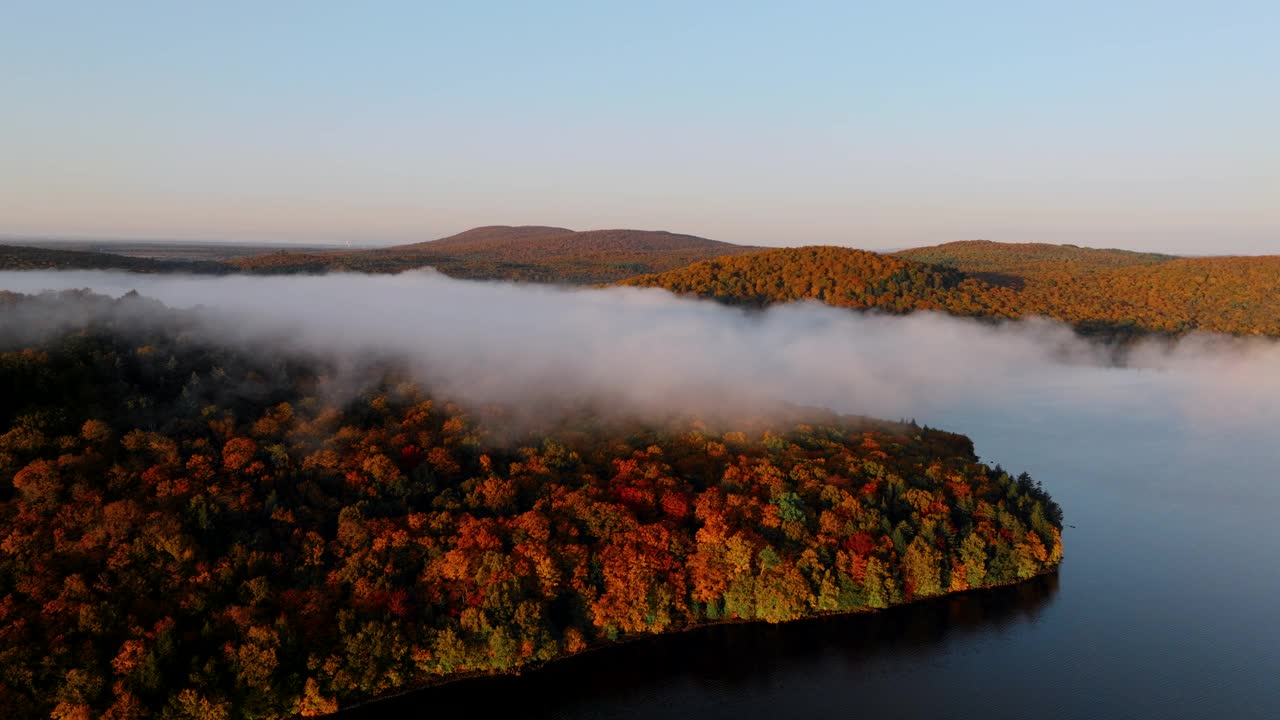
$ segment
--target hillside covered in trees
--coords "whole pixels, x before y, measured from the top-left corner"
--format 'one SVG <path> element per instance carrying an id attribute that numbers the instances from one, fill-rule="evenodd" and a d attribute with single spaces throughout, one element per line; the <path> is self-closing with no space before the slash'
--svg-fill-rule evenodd
<path id="1" fill-rule="evenodd" d="M 105 269 L 147 272 L 290 274 L 318 274 L 330 272 L 395 273 L 429 266 L 456 278 L 574 284 L 610 282 L 644 273 L 661 272 L 709 258 L 757 251 L 762 249 L 662 231 L 606 230 L 576 232 L 565 228 L 537 226 L 485 226 L 434 241 L 380 248 L 351 250 L 281 249 L 277 247 L 186 244 L 180 250 L 187 255 L 201 254 L 216 259 L 204 260 L 138 257 L 139 247 L 122 245 L 122 253 L 77 249 L 0 245 L 0 270 L 67 269 Z M 171 247 L 159 249 L 168 256 L 177 252 Z M 111 247 L 101 243 L 92 247 Z"/>
<path id="2" fill-rule="evenodd" d="M 395 366 L 380 367 L 361 391 L 334 392 L 329 361 L 216 343 L 195 314 L 169 310 L 141 298 L 66 293 L 38 296 L 0 295 L 0 678 L 0 707 L 12 718 L 267 718 L 322 714 L 378 695 L 468 673 L 504 672 L 630 637 L 731 620 L 778 622 L 817 614 L 868 610 L 949 592 L 1019 581 L 1053 569 L 1061 558 L 1061 511 L 1035 482 L 980 464 L 964 436 L 915 426 L 797 409 L 716 428 L 690 417 L 661 424 L 577 417 L 514 441 L 502 429 L 503 408 L 462 408 L 409 381 Z M 72 318 L 61 328 L 36 327 L 30 317 Z"/>
<path id="3" fill-rule="evenodd" d="M 1230 256 L 1184 257 L 1110 249 L 1104 250 L 1067 245 L 994 243 L 986 241 L 968 241 L 906 251 L 899 256 L 935 263 L 1018 289 L 1023 312 L 1047 315 L 1084 327 L 1106 326 L 1173 333 L 1196 330 L 1246 335 L 1280 335 L 1280 256 Z"/>
<path id="4" fill-rule="evenodd" d="M 323 272 L 337 270 L 367 272 L 395 272 L 429 265 L 450 276 L 467 279 L 489 279 L 567 283 L 589 283 L 608 282 L 643 273 L 662 272 L 708 258 L 755 251 L 761 249 L 660 231 L 608 230 L 577 232 L 563 228 L 535 226 L 488 226 L 433 241 L 371 250 L 303 254 L 282 252 L 232 260 L 231 264 L 243 271 L 265 273 Z"/>
<path id="5" fill-rule="evenodd" d="M 668 273 L 647 275 L 625 280 L 622 284 L 641 287 L 660 287 L 677 293 L 711 298 L 729 304 L 763 307 L 772 304 L 814 299 L 837 307 L 903 313 L 919 310 L 939 310 L 961 315 L 1004 318 L 1016 316 L 1016 294 L 953 270 L 866 251 L 829 246 L 770 249 L 754 254 L 703 261 Z"/>
<path id="6" fill-rule="evenodd" d="M 1080 277 L 1100 271 L 1159 264 L 1179 259 L 1171 255 L 1042 243 L 1005 243 L 974 239 L 906 250 L 894 254 L 899 257 L 953 268 L 996 284 L 1022 288 L 1027 280 L 1049 274 L 1064 274 L 1074 277 Z"/>
<path id="7" fill-rule="evenodd" d="M 1197 330 L 1232 334 L 1280 336 L 1280 256 L 1186 258 L 1072 248 L 1013 246 L 1008 257 L 1002 255 L 1006 246 L 993 243 L 960 244 L 952 250 L 925 249 L 889 256 L 838 247 L 787 248 L 701 262 L 670 272 L 623 280 L 626 285 L 664 288 L 672 292 L 716 299 L 721 302 L 758 306 L 800 300 L 816 300 L 837 306 L 900 313 L 922 310 L 939 310 L 959 315 L 998 319 L 1043 316 L 1067 322 L 1086 334 L 1120 338 L 1151 333 L 1180 334 Z M 908 257 L 935 258 L 940 264 L 920 262 Z"/>
<path id="8" fill-rule="evenodd" d="M 234 268 L 217 261 L 195 260 L 165 260 L 91 251 L 0 244 L 0 270 L 120 270 L 145 273 L 179 273 L 224 274 L 235 272 Z"/>
<path id="9" fill-rule="evenodd" d="M 570 284 L 626 283 L 755 307 L 800 300 L 815 300 L 842 307 L 898 313 L 931 310 L 978 318 L 1003 319 L 1043 316 L 1067 322 L 1084 334 L 1114 339 L 1157 333 L 1175 335 L 1196 331 L 1280 337 L 1280 257 L 1186 257 L 1061 245 L 967 241 L 905 251 L 889 255 L 833 246 L 763 249 L 664 232 L 613 230 L 579 232 L 544 226 L 489 226 L 428 242 L 377 249 L 317 252 L 273 251 L 228 258 L 222 261 L 164 260 L 45 248 L 0 246 L 0 270 L 65 269 L 112 269 L 146 272 L 289 274 L 339 272 L 392 273 L 430 266 L 456 278 Z"/>

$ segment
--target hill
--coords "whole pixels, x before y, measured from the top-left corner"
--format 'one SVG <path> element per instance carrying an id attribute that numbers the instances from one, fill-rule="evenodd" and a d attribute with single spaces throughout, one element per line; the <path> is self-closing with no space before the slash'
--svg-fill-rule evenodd
<path id="1" fill-rule="evenodd" d="M 323 253 L 275 253 L 234 260 L 230 263 L 241 270 L 259 273 L 307 273 L 339 270 L 361 272 L 396 272 L 429 265 L 450 276 L 469 279 L 494 279 L 541 282 L 588 283 L 611 282 L 642 273 L 661 272 L 712 257 L 757 251 L 761 249 L 662 231 L 604 230 L 578 232 L 561 228 L 537 226 L 488 226 L 432 241 L 370 250 Z"/>
<path id="2" fill-rule="evenodd" d="M 0 245 L 0 270 L 121 270 L 146 273 L 170 273 L 177 272 L 211 274 L 225 274 L 235 269 L 219 262 L 196 260 L 164 260 L 120 255 L 111 253 L 9 245 Z"/>
<path id="3" fill-rule="evenodd" d="M 1179 334 L 1198 330 L 1243 335 L 1280 336 L 1280 256 L 1188 258 L 1060 246 L 1015 245 L 1008 248 L 998 243 L 974 242 L 920 249 L 890 256 L 838 247 L 812 247 L 780 249 L 698 263 L 666 273 L 647 275 L 623 281 L 628 285 L 664 288 L 676 293 L 702 296 L 728 303 L 758 306 L 811 298 L 837 306 L 900 313 L 918 310 L 942 310 L 956 315 L 1003 318 L 1039 315 L 1062 320 L 1086 334 L 1118 338 L 1150 333 Z M 911 257 L 942 257 L 945 264 L 920 263 Z"/>
<path id="4" fill-rule="evenodd" d="M 539 237 L 561 235 L 573 233 L 572 229 L 549 226 L 515 226 L 495 225 L 477 227 L 441 239 L 399 246 L 406 249 L 410 248 L 455 249 L 468 251 L 481 250 L 487 248 L 499 248 L 505 245 Z"/>
<path id="5" fill-rule="evenodd" d="M 336 398 L 321 379 L 331 371 L 323 359 L 223 345 L 202 334 L 196 313 L 168 311 L 146 300 L 65 293 L 0 302 L 0 328 L 10 312 L 85 318 L 33 347 L 0 334 L 0 386 L 11 390 L 0 407 L 0 703 L 6 718 L 280 718 L 326 714 L 376 696 L 471 674 L 511 672 L 617 641 L 734 620 L 778 622 L 831 613 L 862 612 L 963 590 L 1018 582 L 1055 569 L 1062 555 L 1061 510 L 1036 482 L 980 463 L 967 437 L 917 426 L 805 410 L 804 420 L 735 418 L 727 428 L 680 420 L 658 426 L 574 419 L 573 430 L 494 443 L 496 424 L 408 382 L 395 368 L 370 368 L 364 389 Z M 148 323 L 135 323 L 136 304 L 144 304 Z"/>
<path id="6" fill-rule="evenodd" d="M 1105 327 L 1176 333 L 1198 330 L 1239 334 L 1280 335 L 1280 256 L 1186 257 L 1112 249 L 1095 249 L 1070 245 L 998 243 L 987 241 L 965 241 L 903 251 L 896 256 L 943 265 L 1019 291 L 1021 314 L 1044 314 L 1084 327 Z"/>
<path id="7" fill-rule="evenodd" d="M 456 278 L 581 284 L 623 282 L 755 307 L 799 300 L 815 300 L 842 307 L 902 313 L 925 309 L 995 319 L 1041 315 L 1065 321 L 1087 334 L 1118 338 L 1153 333 L 1179 334 L 1199 330 L 1245 335 L 1280 336 L 1280 257 L 1180 257 L 1150 253 L 1060 245 L 966 241 L 904 251 L 890 255 L 830 246 L 763 249 L 661 231 L 607 230 L 581 232 L 546 226 L 487 226 L 433 241 L 376 249 L 320 252 L 279 251 L 221 261 L 166 260 L 47 248 L 0 246 L 0 269 L 115 269 L 139 272 L 248 273 L 279 274 L 341 272 L 391 273 L 428 266 Z"/>
<path id="8" fill-rule="evenodd" d="M 1024 312 L 1051 316 L 1082 327 L 1131 328 L 1134 332 L 1151 331 L 1178 334 L 1197 330 L 1242 335 L 1280 336 L 1280 256 L 1228 256 L 1218 257 L 1181 258 L 1155 264 L 1142 264 L 1098 270 L 1083 274 L 1060 271 L 1042 271 L 1026 276 L 1025 286 L 1019 293 Z"/>
<path id="9" fill-rule="evenodd" d="M 984 240 L 971 240 L 911 249 L 894 253 L 896 256 L 937 265 L 945 265 L 998 283 L 1019 286 L 1027 277 L 1046 273 L 1063 272 L 1078 276 L 1098 271 L 1118 268 L 1159 264 L 1177 259 L 1174 255 L 1138 252 L 1116 249 L 1099 249 L 1076 246 L 1039 243 L 1002 243 Z"/>
<path id="10" fill-rule="evenodd" d="M 726 303 L 762 307 L 770 304 L 803 300 L 817 300 L 834 306 L 902 313 L 918 310 L 939 310 L 967 316 L 1012 317 L 1017 314 L 1017 294 L 1011 290 L 993 285 L 953 269 L 862 250 L 830 246 L 773 249 L 751 254 L 699 262 L 667 273 L 651 274 L 625 280 L 621 284 L 644 287 L 661 287 L 676 293 L 709 297 Z"/>

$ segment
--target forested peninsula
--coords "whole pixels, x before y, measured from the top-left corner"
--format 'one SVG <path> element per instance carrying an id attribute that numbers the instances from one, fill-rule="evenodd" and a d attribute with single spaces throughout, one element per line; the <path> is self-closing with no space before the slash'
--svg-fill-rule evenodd
<path id="1" fill-rule="evenodd" d="M 116 299 L 75 292 L 34 296 L 0 294 L 0 646 L 0 705 L 9 717 L 102 718 L 270 718 L 324 714 L 392 692 L 470 674 L 510 672 L 615 641 L 729 620 L 779 622 L 820 614 L 867 611 L 937 595 L 1014 582 L 1053 570 L 1062 558 L 1061 510 L 1036 482 L 979 462 L 967 437 L 924 427 L 796 408 L 728 422 L 676 416 L 664 422 L 581 414 L 514 438 L 501 424 L 502 408 L 462 408 L 386 364 L 359 390 L 333 391 L 334 367 L 324 359 L 214 341 L 197 316 L 132 296 Z M 58 327 L 34 328 L 31 314 L 65 319 Z"/>

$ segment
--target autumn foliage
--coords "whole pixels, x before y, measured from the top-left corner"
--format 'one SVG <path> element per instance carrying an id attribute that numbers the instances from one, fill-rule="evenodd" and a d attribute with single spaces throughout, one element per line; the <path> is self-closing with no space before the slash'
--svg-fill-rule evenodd
<path id="1" fill-rule="evenodd" d="M 499 411 L 476 415 L 399 378 L 393 367 L 357 395 L 331 395 L 323 362 L 209 345 L 184 332 L 184 316 L 170 312 L 139 328 L 104 320 L 0 353 L 0 684 L 5 717 L 110 718 L 259 718 L 325 714 L 354 701 L 463 673 L 509 671 L 621 638 L 734 619 L 779 622 L 814 614 L 865 610 L 953 591 L 1017 581 L 1052 569 L 1061 558 L 1061 511 L 1033 481 L 980 464 L 965 437 L 918 426 L 809 412 L 801 419 L 747 419 L 715 429 L 689 418 L 658 427 L 619 420 L 588 429 L 553 430 L 499 443 L 490 432 Z M 58 303 L 123 302 L 68 295 Z"/>
<path id="2" fill-rule="evenodd" d="M 958 271 L 867 251 L 835 247 L 803 247 L 768 250 L 756 254 L 719 258 L 661 274 L 640 276 L 622 282 L 626 285 L 664 288 L 676 293 L 708 297 L 730 304 L 760 307 L 777 303 L 814 300 L 841 307 L 897 313 L 925 310 L 944 311 L 959 315 L 1004 318 L 1018 315 L 1016 293 L 1008 289 L 996 287 Z"/>
<path id="3" fill-rule="evenodd" d="M 278 252 L 231 260 L 233 268 L 246 272 L 266 274 L 318 273 L 330 271 L 395 272 L 429 266 L 447 275 L 467 279 L 494 279 L 562 283 L 590 283 L 614 281 L 640 274 L 675 269 L 706 258 L 756 251 L 760 249 L 688 235 L 657 231 L 621 230 L 574 231 L 565 228 L 534 226 L 489 226 L 476 228 L 442 239 L 387 248 L 319 253 Z"/>
<path id="4" fill-rule="evenodd" d="M 1280 256 L 1178 258 L 1171 256 L 1046 245 L 1010 245 L 977 241 L 924 248 L 888 255 L 835 247 L 786 248 L 700 262 L 673 271 L 630 278 L 622 284 L 664 288 L 676 293 L 706 297 L 730 304 L 758 307 L 801 300 L 817 300 L 834 306 L 899 314 L 929 310 L 995 320 L 1041 316 L 1062 320 L 1086 335 L 1120 339 L 1152 333 L 1175 335 L 1198 331 L 1246 335 L 1280 336 Z"/>
<path id="5" fill-rule="evenodd" d="M 1280 256 L 1229 256 L 1185 257 L 1065 245 L 996 243 L 985 241 L 965 241 L 906 251 L 898 255 L 948 267 L 1018 289 L 1025 312 L 1052 316 L 1086 329 L 1181 334 L 1195 330 L 1233 334 L 1280 336 Z"/>
<path id="6" fill-rule="evenodd" d="M 1072 325 L 1081 334 L 1113 341 L 1154 334 L 1179 335 L 1195 331 L 1280 337 L 1280 256 L 1242 257 L 1190 257 L 1039 243 L 955 242 L 885 254 L 832 246 L 764 249 L 668 232 L 625 230 L 574 231 L 563 228 L 535 226 L 487 226 L 428 242 L 362 250 L 253 252 L 221 261 L 136 258 L 117 254 L 0 245 L 0 269 L 115 269 L 154 273 L 319 274 L 329 272 L 394 273 L 429 267 L 456 278 L 567 284 L 619 283 L 654 288 L 750 307 L 808 300 L 855 309 L 901 314 L 928 310 L 995 321 L 1034 316 L 1050 317 Z M 209 258 L 220 251 L 206 246 Z"/>

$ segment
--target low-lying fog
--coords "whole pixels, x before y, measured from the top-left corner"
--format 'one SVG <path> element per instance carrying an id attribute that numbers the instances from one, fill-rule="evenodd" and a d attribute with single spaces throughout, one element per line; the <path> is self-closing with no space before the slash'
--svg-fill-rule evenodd
<path id="1" fill-rule="evenodd" d="M 468 402 L 522 402 L 540 410 L 596 396 L 626 411 L 683 410 L 709 412 L 780 399 L 893 419 L 910 417 L 931 425 L 950 408 L 998 407 L 1008 394 L 1030 387 L 1060 402 L 1081 405 L 1116 403 L 1131 393 L 1162 395 L 1162 408 L 1209 422 L 1280 420 L 1280 344 L 1194 337 L 1171 347 L 1154 343 L 1136 348 L 1125 359 L 1130 372 L 1095 370 L 1111 361 L 1109 353 L 1078 339 L 1062 325 L 1040 321 L 995 326 L 931 313 L 900 317 L 859 314 L 814 304 L 785 305 L 762 312 L 748 312 L 705 301 L 678 298 L 658 289 L 579 289 L 453 280 L 429 270 L 398 275 L 254 276 L 208 277 L 80 272 L 0 272 L 0 289 L 26 293 L 81 288 L 116 297 L 133 290 L 177 308 L 199 307 L 228 341 L 266 342 L 357 359 L 376 351 L 409 361 L 439 395 Z M 58 323 L 58 318 L 8 318 L 30 332 L 33 325 Z M 1160 382 L 1133 384 L 1124 379 L 1136 373 L 1159 373 Z"/>
<path id="2" fill-rule="evenodd" d="M 1066 556 L 1057 593 L 1019 617 L 932 640 L 814 658 L 773 655 L 759 679 L 720 678 L 713 662 L 693 677 L 667 676 L 653 667 L 623 677 L 656 675 L 652 685 L 579 697 L 579 690 L 547 693 L 556 699 L 530 717 L 674 717 L 693 707 L 706 716 L 750 717 L 768 708 L 806 707 L 812 716 L 886 713 L 898 717 L 1019 717 L 1030 707 L 1051 718 L 1145 715 L 1164 717 L 1280 717 L 1280 631 L 1273 614 L 1280 592 L 1280 522 L 1280 344 L 1193 337 L 1173 345 L 1149 344 L 1132 349 L 1123 368 L 1110 366 L 1111 356 L 1049 321 L 995 326 L 937 315 L 883 318 L 808 304 L 751 313 L 648 289 L 568 290 L 523 285 L 459 282 L 426 271 L 395 276 L 253 277 L 204 278 L 75 272 L 0 273 L 0 288 L 29 293 L 47 289 L 89 288 L 115 297 L 133 289 L 176 307 L 202 306 L 228 341 L 270 341 L 352 358 L 375 350 L 409 359 L 440 394 L 464 400 L 516 400 L 543 411 L 562 401 L 605 394 L 623 410 L 725 409 L 743 401 L 775 398 L 890 418 L 907 418 L 969 434 L 982 457 L 1038 478 L 1064 507 Z M 0 313 L 0 333 L 45 328 L 62 319 Z"/>

